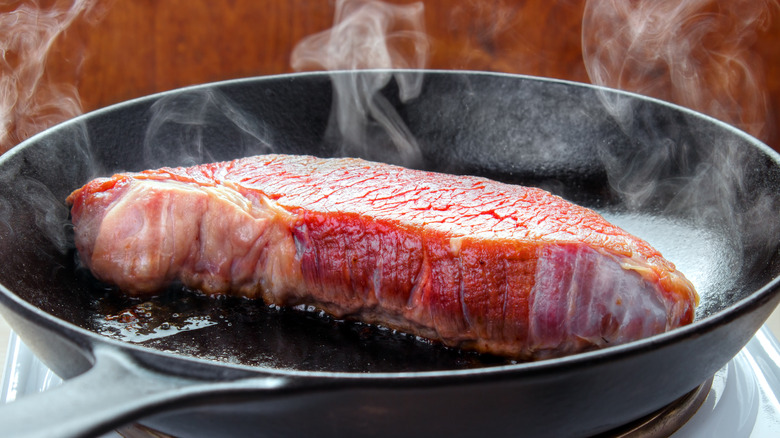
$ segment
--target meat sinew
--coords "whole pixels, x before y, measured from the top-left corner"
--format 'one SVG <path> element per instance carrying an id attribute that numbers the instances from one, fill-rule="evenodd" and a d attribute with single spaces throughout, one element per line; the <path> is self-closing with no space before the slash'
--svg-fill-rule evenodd
<path id="1" fill-rule="evenodd" d="M 311 304 L 339 318 L 350 318 L 394 328 L 454 346 L 523 359 L 558 356 L 638 339 L 692 322 L 698 297 L 691 283 L 651 246 L 604 220 L 599 214 L 538 189 L 505 184 L 478 177 L 445 175 L 354 159 L 321 159 L 307 156 L 267 155 L 187 168 L 166 168 L 93 180 L 70 195 L 77 248 L 81 258 L 97 278 L 116 285 L 127 294 L 139 296 L 155 294 L 175 280 L 210 294 L 232 294 L 261 299 L 279 306 Z"/>

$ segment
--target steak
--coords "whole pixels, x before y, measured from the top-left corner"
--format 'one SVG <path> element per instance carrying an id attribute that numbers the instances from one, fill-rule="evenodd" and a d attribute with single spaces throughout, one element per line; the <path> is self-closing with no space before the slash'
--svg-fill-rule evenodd
<path id="1" fill-rule="evenodd" d="M 698 297 L 691 283 L 647 243 L 613 225 L 593 211 L 536 188 L 505 184 L 478 177 L 441 174 L 349 158 L 323 159 L 308 156 L 266 155 L 186 168 L 165 168 L 96 179 L 69 195 L 78 256 L 98 279 L 115 285 L 127 295 L 146 296 L 160 292 L 175 281 L 208 294 L 230 294 L 259 299 L 278 306 L 312 305 L 338 318 L 353 319 L 397 329 L 452 346 L 526 360 L 560 356 L 643 338 L 692 322 Z"/>

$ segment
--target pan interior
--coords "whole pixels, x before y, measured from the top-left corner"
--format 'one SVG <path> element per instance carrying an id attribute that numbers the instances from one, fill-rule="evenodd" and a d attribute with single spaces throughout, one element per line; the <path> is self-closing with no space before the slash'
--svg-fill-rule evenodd
<path id="1" fill-rule="evenodd" d="M 338 155 L 337 142 L 327 135 L 331 100 L 330 79 L 323 74 L 228 82 L 155 96 L 93 113 L 48 131 L 0 158 L 0 256 L 4 262 L 0 283 L 19 297 L 51 315 L 88 330 L 155 349 L 222 362 L 308 370 L 360 372 L 389 372 L 460 369 L 507 364 L 505 359 L 451 350 L 407 335 L 363 324 L 338 322 L 305 309 L 275 309 L 258 302 L 232 298 L 211 299 L 177 287 L 147 302 L 129 300 L 100 284 L 78 267 L 64 198 L 91 178 L 119 171 L 228 159 L 256 152 L 306 153 L 321 156 Z M 594 88 L 519 77 L 435 73 L 426 74 L 423 95 L 407 103 L 398 102 L 393 83 L 384 92 L 417 139 L 423 159 L 418 167 L 445 172 L 481 175 L 508 182 L 538 186 L 602 212 L 609 220 L 651 243 L 691 279 L 703 298 L 696 319 L 719 316 L 780 274 L 776 234 L 744 233 L 749 224 L 733 222 L 733 215 L 745 215 L 762 202 L 775 214 L 780 178 L 776 161 L 749 138 L 711 120 L 652 101 L 626 95 L 635 118 L 629 125 L 605 109 Z M 735 188 L 736 203 L 728 207 L 729 215 L 699 215 L 697 208 L 668 208 L 685 202 L 690 182 L 700 183 L 702 168 L 718 168 L 719 161 L 710 151 L 737 147 L 747 170 Z M 245 138 L 245 126 L 229 121 L 224 111 L 205 121 L 195 135 L 186 124 L 154 122 L 160 103 L 182 105 L 205 95 L 216 95 L 262 125 L 262 141 Z M 658 188 L 638 203 L 611 173 L 616 159 L 648 160 L 647 143 L 661 141 L 674 156 L 654 178 Z M 199 153 L 150 155 L 149 142 L 181 145 L 196 138 Z M 379 135 L 376 144 L 391 141 Z"/>

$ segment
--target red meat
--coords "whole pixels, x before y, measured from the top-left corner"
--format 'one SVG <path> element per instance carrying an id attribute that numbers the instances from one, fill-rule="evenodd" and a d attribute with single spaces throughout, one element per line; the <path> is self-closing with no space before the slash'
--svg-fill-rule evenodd
<path id="1" fill-rule="evenodd" d="M 134 296 L 154 294 L 175 280 L 210 294 L 232 294 L 261 299 L 276 305 L 313 305 L 339 318 L 350 318 L 398 329 L 453 346 L 524 359 L 558 356 L 639 339 L 692 322 L 698 298 L 691 283 L 651 246 L 604 220 L 599 214 L 538 189 L 505 184 L 478 177 L 445 175 L 354 159 L 322 159 L 306 156 L 268 155 L 185 168 L 167 168 L 96 179 L 70 195 L 77 248 L 81 258 L 97 277 Z"/>

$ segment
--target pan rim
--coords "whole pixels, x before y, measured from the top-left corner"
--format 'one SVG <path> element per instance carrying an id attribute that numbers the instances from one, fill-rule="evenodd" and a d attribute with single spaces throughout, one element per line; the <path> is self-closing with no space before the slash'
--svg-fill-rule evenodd
<path id="1" fill-rule="evenodd" d="M 308 371 L 245 365 L 223 362 L 168 352 L 106 337 L 51 315 L 19 297 L 0 282 L 0 301 L 13 312 L 33 315 L 39 320 L 43 320 L 48 326 L 77 333 L 83 339 L 89 340 L 91 346 L 106 343 L 135 355 L 151 355 L 208 366 L 226 367 L 255 374 L 297 377 L 318 377 L 350 379 L 380 383 L 392 381 L 398 385 L 399 379 L 418 385 L 423 382 L 442 382 L 469 376 L 480 379 L 516 374 L 526 376 L 558 372 L 568 369 L 575 369 L 585 362 L 594 363 L 618 359 L 644 351 L 654 350 L 680 341 L 689 336 L 706 333 L 715 329 L 724 320 L 734 318 L 761 305 L 780 290 L 780 276 L 776 276 L 757 290 L 724 309 L 686 326 L 624 344 L 557 358 L 472 369 L 392 372 L 362 372 Z M 559 79 L 507 73 L 464 70 L 375 69 L 371 70 L 291 73 L 241 78 L 193 85 L 160 92 L 120 102 L 86 113 L 63 122 L 34 135 L 0 156 L 0 166 L 27 147 L 34 144 L 54 131 L 78 124 L 93 117 L 142 102 L 154 101 L 166 96 L 233 84 L 273 81 L 311 77 L 328 78 L 334 74 L 381 73 L 454 74 L 465 76 L 493 76 L 559 84 L 607 92 L 650 102 L 703 119 L 740 137 L 780 166 L 780 154 L 756 138 L 733 126 L 705 114 L 659 99 L 634 93 L 586 83 Z"/>

